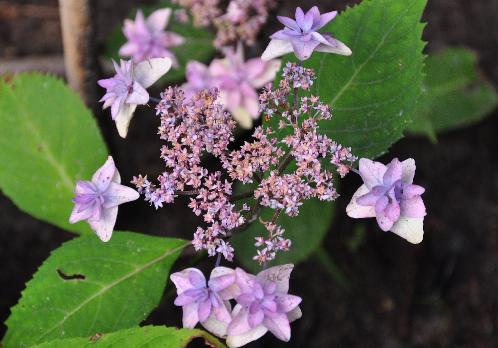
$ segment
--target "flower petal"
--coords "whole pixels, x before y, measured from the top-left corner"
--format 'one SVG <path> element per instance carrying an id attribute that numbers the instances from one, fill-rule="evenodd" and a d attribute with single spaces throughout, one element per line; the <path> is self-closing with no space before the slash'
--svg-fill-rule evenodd
<path id="1" fill-rule="evenodd" d="M 323 33 L 325 34 L 320 34 L 327 40 L 327 44 L 321 44 L 314 49 L 319 52 L 330 53 L 342 55 L 346 56 L 350 56 L 352 53 L 351 49 L 342 42 L 334 38 L 328 34 Z"/>
<path id="2" fill-rule="evenodd" d="M 240 289 L 236 282 L 236 275 L 235 270 L 227 267 L 221 267 L 221 266 L 213 269 L 210 276 L 210 281 L 208 283 L 210 288 L 213 289 L 211 286 L 211 279 L 213 279 L 221 276 L 225 276 L 233 274 L 235 281 L 229 286 L 222 289 L 216 290 L 219 296 L 224 300 L 230 300 L 240 295 Z"/>
<path id="3" fill-rule="evenodd" d="M 316 47 L 320 45 L 320 42 L 316 40 L 312 39 L 307 41 L 300 38 L 296 38 L 291 40 L 291 42 L 293 49 L 294 53 L 299 60 L 303 61 L 309 59 L 311 56 Z"/>
<path id="4" fill-rule="evenodd" d="M 241 293 L 252 293 L 253 288 L 255 280 L 255 276 L 251 274 L 246 273 L 243 269 L 239 268 L 235 268 L 236 276 L 236 283 L 239 288 Z"/>
<path id="5" fill-rule="evenodd" d="M 108 189 L 104 195 L 105 200 L 103 206 L 105 208 L 110 208 L 128 202 L 136 200 L 140 197 L 139 193 L 135 190 L 129 187 L 111 182 Z"/>
<path id="6" fill-rule="evenodd" d="M 207 330 L 218 337 L 223 338 L 227 337 L 227 331 L 228 325 L 231 320 L 231 316 L 230 311 L 231 307 L 228 301 L 225 301 L 224 306 L 214 307 L 212 308 L 212 312 L 206 321 L 201 322 L 201 325 Z"/>
<path id="7" fill-rule="evenodd" d="M 275 282 L 277 286 L 276 292 L 278 293 L 287 294 L 289 289 L 289 283 L 290 275 L 293 269 L 294 265 L 292 264 L 286 264 L 282 265 L 271 267 L 259 273 L 258 273 L 257 277 L 263 281 L 263 285 L 265 285 L 269 282 Z"/>
<path id="8" fill-rule="evenodd" d="M 158 32 L 163 31 L 166 27 L 169 21 L 172 12 L 171 8 L 166 8 L 162 9 L 159 9 L 153 12 L 149 16 L 146 20 L 146 23 L 148 27 L 154 31 Z"/>
<path id="9" fill-rule="evenodd" d="M 415 159 L 410 158 L 401 162 L 402 170 L 402 177 L 401 179 L 403 183 L 408 184 L 412 184 L 413 182 L 414 177 L 416 169 Z"/>
<path id="10" fill-rule="evenodd" d="M 358 204 L 357 199 L 362 196 L 363 196 L 369 192 L 369 190 L 366 185 L 362 185 L 354 194 L 351 200 L 346 209 L 347 215 L 352 218 L 366 218 L 375 217 L 375 210 L 373 206 L 365 206 Z"/>
<path id="11" fill-rule="evenodd" d="M 287 313 L 295 309 L 301 303 L 302 299 L 298 296 L 286 294 L 284 295 L 278 295 L 275 300 L 278 306 L 278 311 L 281 312 Z"/>
<path id="12" fill-rule="evenodd" d="M 388 187 L 394 184 L 396 181 L 401 180 L 402 172 L 402 168 L 401 164 L 397 158 L 394 158 L 386 167 L 387 167 L 387 169 L 383 177 L 383 184 Z"/>
<path id="13" fill-rule="evenodd" d="M 320 29 L 332 20 L 337 16 L 337 11 L 333 11 L 325 13 L 324 13 L 320 15 L 319 16 L 318 20 L 315 20 L 311 29 L 315 31 Z"/>
<path id="14" fill-rule="evenodd" d="M 135 81 L 132 88 L 132 92 L 128 95 L 125 101 L 125 103 L 130 104 L 142 105 L 146 104 L 149 100 L 149 95 L 147 91 L 136 81 Z"/>
<path id="15" fill-rule="evenodd" d="M 385 165 L 379 162 L 376 162 L 366 158 L 361 158 L 359 161 L 359 171 L 362 178 L 365 184 L 369 190 L 376 186 L 384 184 L 382 180 L 385 173 L 387 169 Z"/>
<path id="16" fill-rule="evenodd" d="M 167 57 L 161 58 L 152 58 L 142 62 L 136 65 L 134 69 L 134 77 L 137 82 L 145 88 L 149 87 L 170 70 L 172 63 L 171 59 Z"/>
<path id="17" fill-rule="evenodd" d="M 296 320 L 301 318 L 302 316 L 302 312 L 300 308 L 301 307 L 297 307 L 286 314 L 288 318 L 290 324 L 291 323 Z"/>
<path id="18" fill-rule="evenodd" d="M 134 115 L 134 112 L 137 106 L 133 104 L 124 104 L 122 108 L 120 109 L 118 114 L 115 119 L 116 126 L 118 131 L 118 133 L 122 138 L 126 138 L 128 131 L 129 125 Z"/>
<path id="19" fill-rule="evenodd" d="M 112 235 L 113 229 L 115 225 L 117 217 L 118 211 L 117 207 L 107 209 L 102 209 L 99 220 L 89 219 L 88 221 L 91 227 L 96 233 L 99 238 L 104 242 L 110 241 Z"/>
<path id="20" fill-rule="evenodd" d="M 239 124 L 241 128 L 246 129 L 251 129 L 253 124 L 253 120 L 250 114 L 246 108 L 238 106 L 239 107 L 234 108 L 230 108 L 229 110 L 233 117 L 235 121 Z"/>
<path id="21" fill-rule="evenodd" d="M 403 199 L 401 202 L 401 215 L 405 217 L 412 218 L 423 218 L 426 214 L 426 209 L 423 201 L 420 196 L 416 196 L 409 199 Z"/>
<path id="22" fill-rule="evenodd" d="M 274 59 L 266 62 L 265 66 L 262 72 L 253 78 L 251 82 L 252 86 L 256 88 L 260 88 L 264 86 L 269 82 L 274 80 L 277 73 L 280 69 L 281 65 L 281 60 Z M 262 61 L 258 57 L 257 60 Z M 249 63 L 253 60 L 251 60 L 247 63 Z"/>
<path id="23" fill-rule="evenodd" d="M 188 290 L 193 289 L 197 288 L 192 284 L 191 279 L 191 274 L 194 273 L 198 274 L 199 277 L 204 277 L 201 271 L 195 268 L 188 268 L 178 272 L 176 272 L 170 275 L 170 279 L 175 285 L 177 289 L 177 293 L 178 295 Z"/>
<path id="24" fill-rule="evenodd" d="M 419 244 L 423 239 L 424 232 L 423 229 L 423 218 L 410 218 L 401 216 L 397 222 L 393 226 L 390 230 L 392 232 L 407 240 L 409 242 L 413 244 Z"/>
<path id="25" fill-rule="evenodd" d="M 236 279 L 235 272 L 231 269 L 232 272 L 224 274 L 221 274 L 214 276 L 212 271 L 211 276 L 208 282 L 208 287 L 212 290 L 216 292 L 219 292 L 229 287 L 234 284 Z"/>
<path id="26" fill-rule="evenodd" d="M 277 20 L 285 26 L 296 31 L 300 31 L 300 29 L 298 25 L 295 20 L 288 17 L 282 16 L 277 16 Z"/>
<path id="27" fill-rule="evenodd" d="M 199 321 L 206 321 L 211 313 L 212 305 L 211 301 L 208 297 L 206 300 L 199 303 L 198 312 Z"/>
<path id="28" fill-rule="evenodd" d="M 89 205 L 86 209 L 81 209 L 81 207 L 79 204 L 75 204 L 75 206 L 74 206 L 71 214 L 69 220 L 70 223 L 73 224 L 80 221 L 86 220 L 95 214 L 94 213 L 93 205 Z"/>
<path id="29" fill-rule="evenodd" d="M 276 314 L 275 316 L 269 317 L 265 317 L 264 322 L 263 320 L 263 325 L 279 339 L 286 342 L 290 341 L 291 335 L 291 331 L 290 327 L 289 320 L 286 314 Z"/>
<path id="30" fill-rule="evenodd" d="M 228 331 L 227 329 L 228 336 L 226 340 L 228 347 L 233 348 L 240 347 L 258 339 L 264 335 L 268 331 L 267 328 L 262 325 L 260 325 L 252 329 L 249 326 L 247 322 L 247 314 L 245 317 L 246 320 L 241 323 L 236 322 L 236 324 L 234 325 L 234 321 L 238 318 L 240 314 L 243 309 L 241 305 L 236 305 L 232 313 L 232 317 L 234 318 L 230 324 Z M 244 326 L 245 327 L 240 327 L 240 330 L 236 330 L 236 332 L 244 332 L 239 334 L 230 334 L 230 326 Z M 237 319 L 238 322 L 241 319 Z M 247 331 L 244 329 L 248 329 Z"/>
<path id="31" fill-rule="evenodd" d="M 194 302 L 190 304 L 182 307 L 183 311 L 183 316 L 182 320 L 184 329 L 185 328 L 190 328 L 190 329 L 194 328 L 199 321 L 198 314 L 198 302 Z"/>
<path id="32" fill-rule="evenodd" d="M 107 190 L 117 170 L 112 156 L 108 156 L 106 162 L 96 171 L 92 177 L 92 182 L 97 188 L 99 192 L 103 192 Z"/>
<path id="33" fill-rule="evenodd" d="M 261 58 L 264 61 L 268 61 L 275 58 L 279 57 L 292 52 L 293 50 L 292 44 L 286 40 L 272 39 L 269 43 L 262 55 Z"/>

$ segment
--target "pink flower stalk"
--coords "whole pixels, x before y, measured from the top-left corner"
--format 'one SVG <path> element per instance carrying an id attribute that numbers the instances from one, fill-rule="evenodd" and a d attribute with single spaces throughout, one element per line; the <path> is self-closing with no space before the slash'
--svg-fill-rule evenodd
<path id="1" fill-rule="evenodd" d="M 391 231 L 412 243 L 416 244 L 421 242 L 423 238 L 423 221 L 426 214 L 426 209 L 421 197 L 425 190 L 422 186 L 412 184 L 416 168 L 414 159 L 408 159 L 402 162 L 395 158 L 387 166 L 381 163 L 362 158 L 359 163 L 359 171 L 364 183 L 354 194 L 346 210 L 348 215 L 353 218 L 361 218 L 376 217 L 379 227 L 384 231 Z"/>
<path id="2" fill-rule="evenodd" d="M 273 267 L 261 272 L 256 276 L 247 273 L 238 267 L 235 271 L 236 275 L 236 283 L 240 290 L 240 294 L 236 298 L 237 303 L 232 312 L 232 319 L 227 329 L 227 344 L 230 348 L 239 347 L 262 337 L 268 330 L 282 341 L 289 341 L 291 337 L 290 323 L 302 316 L 299 306 L 301 298 L 297 296 L 288 294 L 290 274 L 293 268 L 292 263 Z"/>
<path id="3" fill-rule="evenodd" d="M 351 50 L 343 43 L 335 39 L 329 34 L 322 34 L 317 31 L 337 16 L 337 11 L 321 14 L 315 5 L 305 15 L 301 8 L 297 7 L 295 14 L 295 20 L 287 17 L 279 16 L 276 18 L 286 27 L 282 30 L 278 31 L 270 36 L 271 40 L 261 58 L 266 61 L 293 52 L 299 60 L 304 61 L 311 57 L 313 51 L 338 54 L 347 56 L 352 54 Z"/>
<path id="4" fill-rule="evenodd" d="M 110 155 L 107 160 L 101 168 L 99 168 L 93 176 L 91 181 L 78 181 L 75 190 L 75 196 L 73 200 L 75 204 L 68 222 L 73 224 L 79 221 L 86 220 L 102 241 L 106 242 L 110 240 L 117 217 L 119 205 L 128 202 L 133 201 L 139 198 L 139 193 L 133 189 L 119 184 L 121 181 L 119 173 L 114 164 L 113 158 Z"/>
<path id="5" fill-rule="evenodd" d="M 116 74 L 114 77 L 97 81 L 100 86 L 106 89 L 106 93 L 99 101 L 104 102 L 103 109 L 111 107 L 111 112 L 112 118 L 115 122 L 119 135 L 124 138 L 127 136 L 128 128 L 137 105 L 143 105 L 148 103 L 149 99 L 149 95 L 146 89 L 152 85 L 170 69 L 171 65 L 171 59 L 167 58 L 154 58 L 135 65 L 130 61 L 121 61 L 120 67 L 113 61 Z"/>
<path id="6" fill-rule="evenodd" d="M 234 270 L 224 267 L 217 267 L 212 270 L 208 283 L 201 271 L 195 268 L 188 268 L 180 272 L 173 273 L 170 277 L 177 289 L 177 297 L 173 303 L 177 306 L 181 306 L 183 310 L 183 327 L 188 328 L 194 328 L 200 322 L 204 328 L 217 336 L 222 338 L 226 337 L 227 328 L 232 319 L 231 314 L 231 305 L 229 300 L 233 299 L 239 292 L 238 288 L 235 283 L 236 277 Z"/>
<path id="7" fill-rule="evenodd" d="M 160 58 L 167 57 L 171 59 L 173 67 L 177 67 L 178 65 L 175 55 L 168 48 L 179 46 L 184 43 L 185 39 L 181 36 L 172 32 L 165 31 L 172 13 L 170 8 L 155 10 L 150 16 L 145 19 L 141 10 L 138 10 L 134 21 L 126 19 L 123 28 L 123 32 L 128 41 L 119 50 L 120 55 L 126 57 L 132 57 L 133 63 L 139 63 L 151 58 Z"/>
<path id="8" fill-rule="evenodd" d="M 253 122 L 259 115 L 258 95 L 256 90 L 262 87 L 274 79 L 278 70 L 280 69 L 281 60 L 272 60 L 264 63 L 260 58 L 256 58 L 245 61 L 244 59 L 242 46 L 238 45 L 237 51 L 226 50 L 226 59 L 216 59 L 212 61 L 209 68 L 197 62 L 189 62 L 187 66 L 187 82 L 183 87 L 186 91 L 187 96 L 194 94 L 205 88 L 217 87 L 220 92 L 220 98 L 219 102 L 229 111 L 242 128 L 251 129 Z"/>

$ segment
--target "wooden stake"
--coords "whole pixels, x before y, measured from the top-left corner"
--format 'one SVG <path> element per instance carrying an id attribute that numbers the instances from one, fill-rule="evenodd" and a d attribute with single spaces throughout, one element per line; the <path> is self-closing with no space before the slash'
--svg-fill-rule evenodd
<path id="1" fill-rule="evenodd" d="M 92 0 L 59 0 L 59 4 L 62 30 L 66 75 L 69 85 L 80 94 L 85 102 L 89 107 L 94 108 L 96 104 L 96 78 L 97 60 L 94 39 L 94 26 L 92 22 Z"/>

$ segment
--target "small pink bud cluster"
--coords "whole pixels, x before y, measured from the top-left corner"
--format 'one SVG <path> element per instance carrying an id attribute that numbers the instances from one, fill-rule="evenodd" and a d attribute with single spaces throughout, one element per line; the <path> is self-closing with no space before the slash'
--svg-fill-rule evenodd
<path id="1" fill-rule="evenodd" d="M 274 8 L 276 4 L 276 0 L 230 0 L 225 10 L 221 8 L 218 0 L 174 0 L 173 2 L 178 4 L 190 10 L 195 25 L 205 27 L 212 25 L 216 28 L 217 34 L 214 43 L 217 48 L 228 46 L 240 41 L 253 46 L 262 27 L 267 21 L 270 10 Z"/>
<path id="2" fill-rule="evenodd" d="M 290 239 L 285 239 L 283 235 L 285 231 L 282 227 L 270 222 L 267 222 L 263 224 L 268 232 L 268 237 L 266 238 L 259 236 L 255 238 L 256 241 L 254 245 L 258 248 L 263 246 L 263 248 L 257 250 L 257 255 L 253 256 L 253 260 L 257 261 L 261 264 L 268 262 L 274 259 L 278 251 L 288 251 L 290 248 L 292 243 Z"/>

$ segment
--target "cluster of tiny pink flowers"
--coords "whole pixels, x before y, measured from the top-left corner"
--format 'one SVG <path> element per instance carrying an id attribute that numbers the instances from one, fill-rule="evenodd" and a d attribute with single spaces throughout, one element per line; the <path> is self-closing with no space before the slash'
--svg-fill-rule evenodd
<path id="1" fill-rule="evenodd" d="M 228 6 L 225 14 L 214 19 L 214 24 L 217 30 L 217 35 L 215 41 L 215 47 L 222 47 L 239 41 L 243 41 L 249 46 L 254 45 L 256 39 L 262 27 L 267 21 L 270 10 L 274 8 L 276 4 L 276 0 L 255 0 L 251 1 L 243 0 L 231 0 Z"/>
<path id="2" fill-rule="evenodd" d="M 292 242 L 284 237 L 284 231 L 277 221 L 281 213 L 297 217 L 301 205 L 307 200 L 314 198 L 325 201 L 334 201 L 338 196 L 334 184 L 334 170 L 342 177 L 349 172 L 352 162 L 356 160 L 349 148 L 344 147 L 319 132 L 319 122 L 332 119 L 331 109 L 317 97 L 312 95 L 299 98 L 299 90 L 309 91 L 315 77 L 313 70 L 300 67 L 295 64 L 289 64 L 284 68 L 283 77 L 277 89 L 266 88 L 260 95 L 260 103 L 268 121 L 278 120 L 277 125 L 288 135 L 281 139 L 277 137 L 276 130 L 267 124 L 255 128 L 252 142 L 246 142 L 237 149 L 229 149 L 233 139 L 234 121 L 218 102 L 218 89 L 204 89 L 186 99 L 184 91 L 177 87 L 170 87 L 161 94 L 161 99 L 156 108 L 161 120 L 158 133 L 166 143 L 161 150 L 161 158 L 165 161 L 166 169 L 153 185 L 146 177 L 138 176 L 132 181 L 146 200 L 157 208 L 173 201 L 179 195 L 190 195 L 189 206 L 197 216 L 202 216 L 205 226 L 197 227 L 192 243 L 196 250 L 206 250 L 210 256 L 221 254 L 228 260 L 233 260 L 234 251 L 227 239 L 250 223 L 258 219 L 262 206 L 275 210 L 272 222 L 262 222 L 268 234 L 267 239 L 261 236 L 256 239 L 257 255 L 253 258 L 262 263 L 273 260 L 278 252 L 288 250 Z M 201 165 L 202 154 L 210 154 L 218 159 L 226 173 L 225 177 L 220 171 L 209 171 Z M 232 195 L 235 181 L 245 184 L 256 183 L 256 188 L 238 196 Z M 236 198 L 252 198 L 251 205 L 235 205 Z"/>
<path id="3" fill-rule="evenodd" d="M 296 65 L 298 64 L 288 62 L 285 67 L 283 71 L 283 78 L 281 83 L 280 88 L 284 88 L 286 86 L 293 88 L 300 88 L 304 90 L 309 90 L 313 84 L 316 77 L 312 68 L 306 68 L 301 65 Z"/>
<path id="4" fill-rule="evenodd" d="M 256 39 L 262 27 L 267 21 L 270 10 L 274 8 L 276 4 L 276 0 L 255 0 L 251 1 L 243 0 L 230 0 L 226 9 L 222 9 L 218 0 L 174 0 L 174 2 L 190 10 L 195 25 L 204 27 L 213 26 L 217 29 L 217 34 L 214 43 L 217 48 L 231 45 L 239 41 L 246 43 L 248 45 L 254 45 Z"/>
<path id="5" fill-rule="evenodd" d="M 268 84 L 265 89 L 259 96 L 260 111 L 269 118 L 277 111 L 282 109 L 285 114 L 282 116 L 286 117 L 289 113 L 298 115 L 299 111 L 295 108 L 291 108 L 289 104 L 289 96 L 296 89 L 301 89 L 307 91 L 309 91 L 316 77 L 314 73 L 313 69 L 303 67 L 294 63 L 288 62 L 283 70 L 282 78 L 277 89 L 273 89 L 271 84 Z M 280 128 L 284 127 L 284 122 L 282 119 Z M 323 108 L 323 104 L 319 104 L 319 108 Z M 301 113 L 306 112 L 305 110 L 301 110 Z M 303 99 L 302 100 L 307 101 L 307 99 Z"/>
<path id="6" fill-rule="evenodd" d="M 268 171 L 272 165 L 277 165 L 280 159 L 285 153 L 278 147 L 276 138 L 269 138 L 273 133 L 271 129 L 258 126 L 253 133 L 254 142 L 245 142 L 240 149 L 232 151 L 228 157 L 224 158 L 223 165 L 231 179 L 240 181 L 244 183 L 252 183 L 255 175 L 261 178 L 262 173 Z"/>
<path id="7" fill-rule="evenodd" d="M 253 259 L 261 264 L 268 262 L 274 259 L 278 251 L 288 251 L 291 246 L 291 240 L 283 237 L 285 230 L 281 227 L 273 223 L 269 222 L 265 222 L 264 225 L 268 233 L 268 237 L 266 238 L 262 236 L 255 237 L 256 241 L 254 245 L 258 248 L 263 247 L 263 248 L 257 250 L 257 255 L 254 256 Z"/>
<path id="8" fill-rule="evenodd" d="M 173 3 L 181 6 L 189 10 L 193 18 L 193 23 L 197 26 L 206 27 L 210 25 L 216 17 L 221 16 L 221 11 L 218 6 L 219 4 L 219 0 L 172 0 Z"/>
<path id="9" fill-rule="evenodd" d="M 158 184 L 151 183 L 146 177 L 139 176 L 134 178 L 132 182 L 145 197 L 146 201 L 158 208 L 162 207 L 164 203 L 172 203 L 178 195 L 191 195 L 189 206 L 197 216 L 203 215 L 203 221 L 209 225 L 205 228 L 199 228 L 194 235 L 193 245 L 198 250 L 206 249 L 211 256 L 221 252 L 228 261 L 233 259 L 233 248 L 222 239 L 231 230 L 239 226 L 244 222 L 244 218 L 230 201 L 232 193 L 232 183 L 222 179 L 219 171 L 211 173 L 201 165 L 201 156 L 206 153 L 219 157 L 224 156 L 229 143 L 233 140 L 232 132 L 236 124 L 231 117 L 216 101 L 219 92 L 215 89 L 204 90 L 190 98 L 186 99 L 182 90 L 176 87 L 170 87 L 161 94 L 161 100 L 155 109 L 161 120 L 158 131 L 159 137 L 167 143 L 161 148 L 161 157 L 165 163 L 167 170 L 157 177 Z"/>

